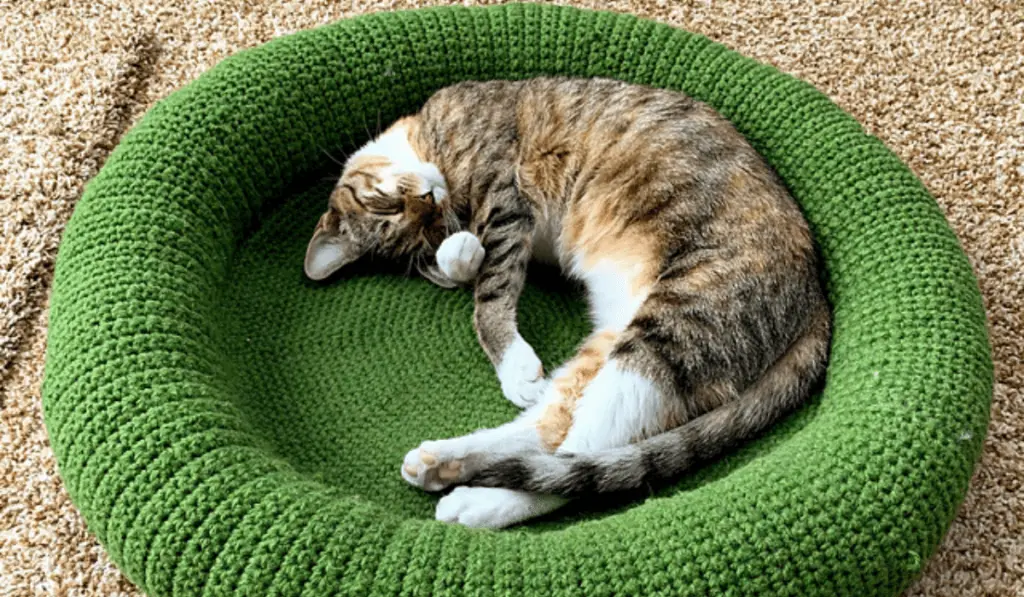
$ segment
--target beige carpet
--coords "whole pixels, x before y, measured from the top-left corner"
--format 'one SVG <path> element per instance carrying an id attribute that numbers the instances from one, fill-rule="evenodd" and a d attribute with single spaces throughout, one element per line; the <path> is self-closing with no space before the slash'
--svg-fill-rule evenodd
<path id="1" fill-rule="evenodd" d="M 1024 5 L 1018 0 L 1003 2 L 830 2 L 820 7 L 807 0 L 784 2 L 642 0 L 604 5 L 593 1 L 578 4 L 630 12 L 696 31 L 812 82 L 853 114 L 906 161 L 934 193 L 972 259 L 985 297 L 996 364 L 996 386 L 991 427 L 983 458 L 960 516 L 911 595 L 1024 595 L 1024 367 L 1024 35 Z M 41 420 L 39 391 L 45 343 L 46 307 L 52 263 L 63 226 L 83 186 L 127 127 L 151 104 L 233 52 L 297 30 L 360 13 L 419 5 L 415 2 L 234 1 L 148 0 L 52 1 L 0 0 L 0 335 L 0 595 L 138 595 L 113 567 L 70 503 L 58 477 Z"/>

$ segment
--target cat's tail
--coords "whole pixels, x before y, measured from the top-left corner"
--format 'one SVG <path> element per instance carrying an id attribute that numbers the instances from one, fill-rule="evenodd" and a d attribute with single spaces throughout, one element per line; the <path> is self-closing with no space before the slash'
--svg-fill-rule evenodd
<path id="1" fill-rule="evenodd" d="M 725 451 L 760 433 L 805 402 L 820 379 L 827 356 L 830 334 L 829 316 L 827 308 L 809 322 L 805 331 L 761 377 L 735 400 L 674 429 L 623 447 L 588 453 L 531 453 L 497 458 L 478 469 L 465 483 L 474 486 L 502 487 L 572 497 L 590 494 L 626 491 L 663 485 L 682 476 L 688 469 L 719 456 Z"/>

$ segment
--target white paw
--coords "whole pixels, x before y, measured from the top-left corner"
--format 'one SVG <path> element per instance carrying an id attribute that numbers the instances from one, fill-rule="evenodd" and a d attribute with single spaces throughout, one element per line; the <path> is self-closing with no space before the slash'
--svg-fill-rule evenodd
<path id="1" fill-rule="evenodd" d="M 523 409 L 537 403 L 547 386 L 548 382 L 545 378 L 542 364 L 532 348 L 522 337 L 518 335 L 506 351 L 501 362 L 497 368 L 497 373 L 502 390 L 507 399 Z"/>
<path id="2" fill-rule="evenodd" d="M 410 484 L 432 492 L 440 491 L 457 482 L 462 475 L 465 464 L 462 459 L 465 455 L 452 450 L 451 441 L 425 441 L 418 447 L 408 452 L 405 456 L 401 470 L 402 477 Z"/>
<path id="3" fill-rule="evenodd" d="M 439 521 L 460 524 L 468 527 L 497 529 L 506 527 L 551 512 L 565 503 L 565 499 L 555 496 L 532 494 L 520 491 L 501 488 L 459 486 L 438 502 L 434 517 Z"/>
<path id="4" fill-rule="evenodd" d="M 466 283 L 472 281 L 476 276 L 486 252 L 477 237 L 468 231 L 461 231 L 446 238 L 441 244 L 437 251 L 436 258 L 438 265 L 443 274 L 453 281 L 460 283 Z"/>

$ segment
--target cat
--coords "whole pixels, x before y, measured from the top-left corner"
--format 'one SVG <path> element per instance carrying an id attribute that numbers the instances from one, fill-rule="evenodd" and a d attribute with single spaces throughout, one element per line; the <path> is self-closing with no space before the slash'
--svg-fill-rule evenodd
<path id="1" fill-rule="evenodd" d="M 425 278 L 443 287 L 474 286 L 474 323 L 480 344 L 495 367 L 504 395 L 525 411 L 511 423 L 452 439 L 424 442 L 407 454 L 399 471 L 406 481 L 429 492 L 455 487 L 436 506 L 436 519 L 474 527 L 501 528 L 552 512 L 574 497 L 661 485 L 760 432 L 806 401 L 824 375 L 832 319 L 818 276 L 818 261 L 808 224 L 774 172 L 734 128 L 708 106 L 680 93 L 611 80 L 548 77 L 519 81 L 464 82 L 436 91 L 417 114 L 403 118 L 349 156 L 308 247 L 304 272 L 319 281 L 366 254 L 408 260 Z M 546 377 L 539 357 L 518 332 L 516 308 L 530 259 L 552 262 L 586 287 L 594 329 L 573 358 Z"/>

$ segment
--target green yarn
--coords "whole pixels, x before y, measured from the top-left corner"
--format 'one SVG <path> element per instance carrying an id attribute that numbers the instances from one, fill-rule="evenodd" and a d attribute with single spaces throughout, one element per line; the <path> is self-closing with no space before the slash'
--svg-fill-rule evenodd
<path id="1" fill-rule="evenodd" d="M 240 53 L 158 104 L 123 140 L 80 200 L 60 249 L 54 284 L 44 391 L 45 420 L 64 481 L 86 521 L 127 576 L 151 595 L 566 595 L 691 594 L 892 595 L 907 587 L 937 545 L 960 504 L 985 434 L 992 388 L 992 370 L 981 299 L 970 266 L 932 197 L 894 155 L 812 87 L 693 34 L 627 16 L 529 4 L 480 9 L 445 8 L 367 16 L 304 32 Z M 470 294 L 365 267 L 325 286 L 302 277 L 303 249 L 328 192 L 325 154 L 363 141 L 366 129 L 413 110 L 437 88 L 466 78 L 520 78 L 545 73 L 607 76 L 678 89 L 710 103 L 731 119 L 776 168 L 806 212 L 825 259 L 836 330 L 827 381 L 821 396 L 763 438 L 642 502 L 585 504 L 551 519 L 504 532 L 475 531 L 432 521 L 435 498 L 408 487 L 397 474 L 403 453 L 423 439 L 444 437 L 503 422 L 514 415 L 472 333 Z M 522 331 L 549 367 L 567 356 L 588 328 L 579 296 L 546 270 L 537 270 L 522 302 Z"/>

